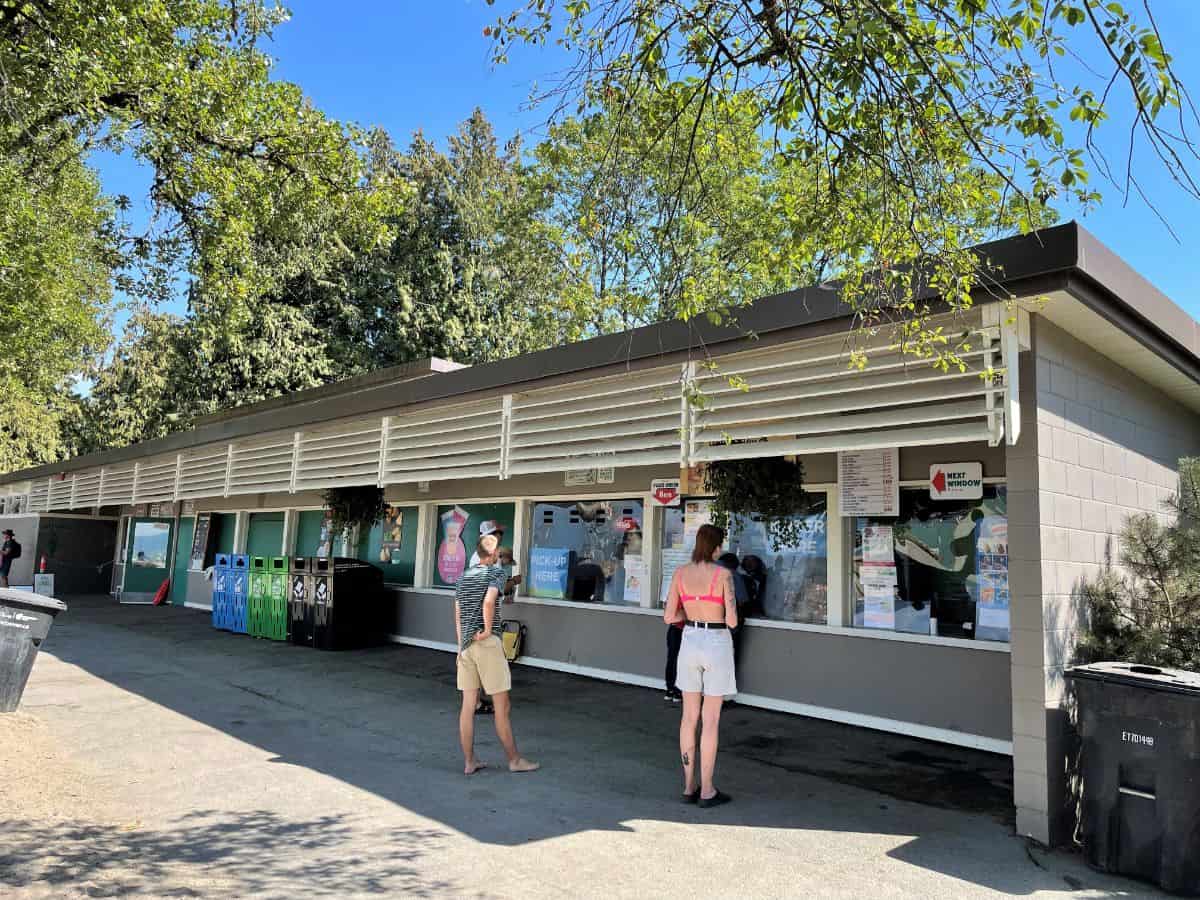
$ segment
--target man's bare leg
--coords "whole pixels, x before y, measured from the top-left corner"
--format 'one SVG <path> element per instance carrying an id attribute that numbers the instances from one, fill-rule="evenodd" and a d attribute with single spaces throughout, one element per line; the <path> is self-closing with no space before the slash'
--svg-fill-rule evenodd
<path id="1" fill-rule="evenodd" d="M 494 707 L 494 719 L 497 736 L 501 743 L 507 756 L 510 771 L 517 772 L 526 772 L 538 770 L 540 764 L 525 759 L 519 754 L 512 731 L 510 718 L 511 704 L 509 692 L 505 691 L 491 695 Z"/>
<path id="2" fill-rule="evenodd" d="M 486 766 L 475 757 L 474 750 L 474 719 L 479 690 L 463 690 L 462 704 L 459 722 L 460 742 L 465 762 L 464 773 L 470 775 Z"/>

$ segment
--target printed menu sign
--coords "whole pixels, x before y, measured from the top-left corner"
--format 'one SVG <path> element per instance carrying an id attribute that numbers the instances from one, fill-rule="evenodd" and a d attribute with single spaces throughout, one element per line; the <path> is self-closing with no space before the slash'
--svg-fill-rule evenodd
<path id="1" fill-rule="evenodd" d="M 190 556 L 189 567 L 190 571 L 199 571 L 203 569 L 206 559 L 210 530 L 211 514 L 202 514 L 196 517 Z"/>
<path id="2" fill-rule="evenodd" d="M 976 569 L 978 580 L 978 599 L 976 609 L 976 635 L 978 639 L 1000 640 L 1005 641 L 1010 639 L 1010 597 L 1008 575 L 1008 542 L 1007 519 L 1002 516 L 988 516 L 979 521 L 976 542 Z"/>
<path id="3" fill-rule="evenodd" d="M 898 447 L 878 450 L 850 451 L 838 451 L 839 506 L 841 516 L 871 516 L 894 517 L 899 515 L 899 454 Z"/>

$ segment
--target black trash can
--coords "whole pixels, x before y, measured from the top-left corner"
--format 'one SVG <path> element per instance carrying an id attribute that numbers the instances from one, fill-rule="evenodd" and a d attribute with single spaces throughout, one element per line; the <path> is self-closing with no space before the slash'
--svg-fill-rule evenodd
<path id="1" fill-rule="evenodd" d="M 312 602 L 314 606 L 313 623 L 313 647 L 324 650 L 338 650 L 359 648 L 379 643 L 384 637 L 384 596 L 382 570 L 370 564 L 349 558 L 314 558 L 311 567 Z"/>
<path id="2" fill-rule="evenodd" d="M 0 588 L 0 713 L 14 712 L 17 708 L 39 649 L 57 615 L 67 609 L 67 605 L 61 601 L 33 593 Z"/>
<path id="3" fill-rule="evenodd" d="M 287 638 L 290 643 L 301 646 L 312 646 L 313 611 L 311 585 L 311 557 L 292 557 L 289 579 L 288 608 L 288 623 Z"/>
<path id="4" fill-rule="evenodd" d="M 1065 672 L 1077 692 L 1081 746 L 1082 802 L 1080 829 L 1089 863 L 1104 871 L 1146 879 L 1176 894 L 1200 895 L 1200 674 L 1125 663 L 1105 662 L 1076 667 Z"/>

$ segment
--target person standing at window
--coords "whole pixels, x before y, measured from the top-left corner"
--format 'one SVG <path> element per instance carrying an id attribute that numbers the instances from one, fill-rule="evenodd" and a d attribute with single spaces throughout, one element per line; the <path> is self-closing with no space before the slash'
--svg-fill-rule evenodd
<path id="1" fill-rule="evenodd" d="M 737 556 L 731 552 L 726 552 L 719 557 L 718 564 L 729 571 L 737 607 L 738 625 L 731 633 L 735 671 L 739 661 L 744 628 L 743 624 L 748 612 L 751 600 L 749 586 L 749 580 L 745 575 L 738 571 L 739 563 Z"/>
<path id="2" fill-rule="evenodd" d="M 678 661 L 677 685 L 684 696 L 679 738 L 684 780 L 683 801 L 707 808 L 729 802 L 731 797 L 715 788 L 714 779 L 721 709 L 725 697 L 737 694 L 730 630 L 738 626 L 737 608 L 731 572 L 713 562 L 725 539 L 725 531 L 706 523 L 698 529 L 690 563 L 677 569 L 671 581 L 664 616 L 667 625 L 683 620 L 684 626 Z M 696 747 L 698 726 L 700 730 L 699 754 Z"/>
<path id="3" fill-rule="evenodd" d="M 9 576 L 13 561 L 21 555 L 21 547 L 15 538 L 15 532 L 11 529 L 6 529 L 0 534 L 3 538 L 3 542 L 0 546 L 0 588 L 9 588 Z"/>
<path id="4" fill-rule="evenodd" d="M 464 773 L 470 776 L 486 766 L 474 754 L 474 720 L 480 689 L 486 690 L 493 700 L 495 730 L 507 756 L 510 772 L 527 772 L 537 770 L 540 765 L 523 758 L 517 749 L 511 726 L 511 676 L 499 633 L 498 602 L 506 580 L 505 570 L 498 565 L 498 540 L 494 534 L 479 538 L 476 552 L 480 563 L 463 573 L 456 586 L 455 607 L 455 624 L 459 650 L 457 662 L 457 685 L 463 696 L 459 723 L 460 741 L 465 761 Z"/>

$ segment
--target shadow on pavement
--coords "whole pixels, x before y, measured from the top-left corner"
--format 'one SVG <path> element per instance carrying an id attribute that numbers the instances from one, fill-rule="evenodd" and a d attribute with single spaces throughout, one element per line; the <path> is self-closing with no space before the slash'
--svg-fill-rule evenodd
<path id="1" fill-rule="evenodd" d="M 231 896 L 296 896 L 308 893 L 337 896 L 372 893 L 422 897 L 457 893 L 452 883 L 424 879 L 416 863 L 444 834 L 435 830 L 391 829 L 379 831 L 375 838 L 390 847 L 386 856 L 366 858 L 347 852 L 350 840 L 361 840 L 361 828 L 352 830 L 340 817 L 322 817 L 295 822 L 265 811 L 233 815 L 212 811 L 198 811 L 180 818 L 162 831 L 78 822 L 5 821 L 0 841 L 0 887 L 16 889 L 31 885 L 94 897 L 182 897 L 206 895 L 228 889 Z M 269 852 L 282 844 L 298 852 L 285 855 Z"/>
<path id="2" fill-rule="evenodd" d="M 511 846 L 594 830 L 633 831 L 639 822 L 719 823 L 729 826 L 904 836 L 909 839 L 888 853 L 904 862 L 1012 895 L 1069 889 L 1060 876 L 1037 867 L 1011 829 L 1011 759 L 745 707 L 731 707 L 723 721 L 719 784 L 736 798 L 729 806 L 707 811 L 678 804 L 677 707 L 665 704 L 655 692 L 517 666 L 514 670 L 514 725 L 522 751 L 546 765 L 536 776 L 512 776 L 498 768 L 465 779 L 456 743 L 456 695 L 452 662 L 445 653 L 396 646 L 346 653 L 326 653 L 214 631 L 205 613 L 180 608 L 120 607 L 108 598 L 73 598 L 69 613 L 60 617 L 43 652 L 141 697 L 274 754 L 272 763 L 314 770 L 374 794 L 482 842 Z M 266 816 L 241 823 L 199 813 L 196 820 L 123 851 L 143 854 L 150 868 L 179 856 L 203 863 L 234 851 L 233 861 L 251 873 L 259 859 L 253 851 L 279 841 L 315 841 L 319 850 L 333 850 L 339 823 L 283 823 Z M 398 834 L 398 856 L 385 875 L 407 894 L 442 887 L 420 884 L 404 859 L 438 834 Z M 488 718 L 476 725 L 481 755 L 495 766 L 503 762 Z M 63 692 L 39 683 L 36 668 L 24 709 L 36 713 L 38 702 L 52 694 L 59 706 Z M 328 857 L 329 879 L 355 879 L 355 860 Z M 21 846 L 31 849 L 64 841 L 35 824 Z M 116 837 L 86 833 L 66 841 L 83 855 L 91 842 L 116 841 Z M 64 702 L 89 716 L 87 692 Z M 192 757 L 200 774 L 208 763 L 201 747 Z M 273 875 L 313 881 L 308 871 Z"/>

